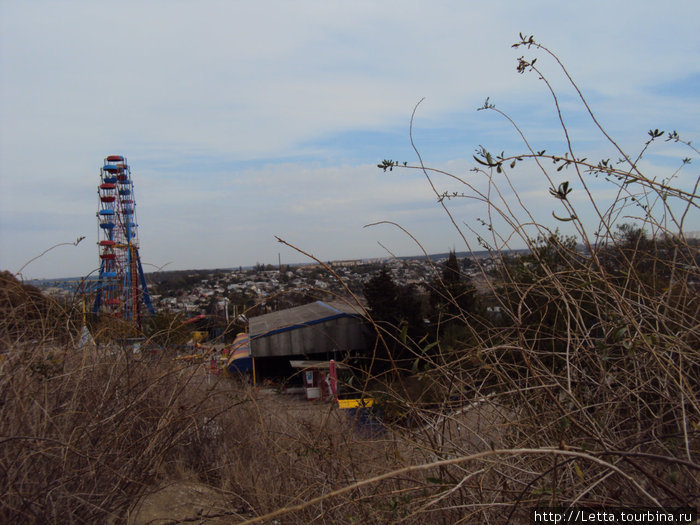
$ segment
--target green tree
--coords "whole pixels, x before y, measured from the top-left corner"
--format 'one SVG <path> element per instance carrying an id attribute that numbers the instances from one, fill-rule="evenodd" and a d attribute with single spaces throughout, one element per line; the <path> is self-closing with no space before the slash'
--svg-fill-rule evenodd
<path id="1" fill-rule="evenodd" d="M 432 286 L 430 302 L 432 310 L 431 320 L 444 328 L 461 318 L 463 323 L 465 315 L 474 314 L 476 306 L 476 296 L 475 289 L 470 279 L 463 277 L 455 251 L 450 251 L 448 258 L 443 266 L 440 279 L 436 279 Z"/>
<path id="2" fill-rule="evenodd" d="M 398 328 L 407 325 L 409 335 L 420 335 L 422 327 L 421 304 L 414 286 L 410 285 L 401 286 L 395 283 L 388 269 L 385 265 L 363 286 L 363 292 L 371 310 L 373 319 L 384 324 Z"/>
<path id="3" fill-rule="evenodd" d="M 410 349 L 410 342 L 420 339 L 426 333 L 422 319 L 422 311 L 421 302 L 414 287 L 410 285 L 402 286 L 395 283 L 387 267 L 383 266 L 363 287 L 363 292 L 371 312 L 372 318 L 384 333 L 384 338 L 387 348 L 383 348 L 380 357 L 384 358 L 387 367 L 392 362 L 402 362 L 413 355 Z"/>
<path id="4" fill-rule="evenodd" d="M 364 285 L 363 292 L 372 313 L 373 319 L 377 322 L 385 322 L 394 323 L 397 319 L 397 308 L 398 288 L 394 282 L 386 266 L 384 266 Z"/>

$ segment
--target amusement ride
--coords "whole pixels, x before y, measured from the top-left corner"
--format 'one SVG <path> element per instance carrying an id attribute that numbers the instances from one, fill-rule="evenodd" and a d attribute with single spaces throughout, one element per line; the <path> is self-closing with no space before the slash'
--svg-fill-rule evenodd
<path id="1" fill-rule="evenodd" d="M 97 213 L 98 233 L 98 250 L 100 262 L 96 297 L 93 309 L 93 313 L 104 312 L 132 323 L 141 328 L 141 305 L 144 304 L 150 314 L 154 313 L 139 255 L 138 229 L 136 221 L 134 194 L 130 168 L 125 157 L 118 155 L 110 155 L 104 159 L 104 164 L 100 170 L 100 183 L 98 187 L 99 208 Z"/>

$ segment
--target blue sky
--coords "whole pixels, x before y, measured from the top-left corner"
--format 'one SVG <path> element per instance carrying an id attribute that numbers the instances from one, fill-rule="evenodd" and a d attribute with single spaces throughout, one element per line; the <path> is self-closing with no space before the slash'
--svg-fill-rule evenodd
<path id="1" fill-rule="evenodd" d="M 690 141 L 698 138 L 700 63 L 697 2 L 589 2 L 584 5 L 567 2 L 476 2 L 164 1 L 0 1 L 0 269 L 14 271 L 52 245 L 86 237 L 77 247 L 63 245 L 26 266 L 23 277 L 84 276 L 97 267 L 96 188 L 103 157 L 123 153 L 132 167 L 143 262 L 172 269 L 229 267 L 265 263 L 304 261 L 303 256 L 276 242 L 276 235 L 323 260 L 386 256 L 383 246 L 400 256 L 421 251 L 401 230 L 388 226 L 362 227 L 375 221 L 395 221 L 411 232 L 430 253 L 465 248 L 420 171 L 381 172 L 375 165 L 385 158 L 416 163 L 408 132 L 411 111 L 422 98 L 414 124 L 414 140 L 427 164 L 469 177 L 473 152 L 482 144 L 495 152 L 520 153 L 525 148 L 505 119 L 492 112 L 476 112 L 487 97 L 516 120 L 536 148 L 563 153 L 562 134 L 549 93 L 534 74 L 518 75 L 515 60 L 522 55 L 535 57 L 556 89 L 578 154 L 591 158 L 613 157 L 615 152 L 586 117 L 578 98 L 551 60 L 539 52 L 510 48 L 520 32 L 532 34 L 560 56 L 608 132 L 633 155 L 640 150 L 650 128 L 675 129 Z M 556 208 L 540 175 L 526 165 L 512 174 L 537 219 L 555 228 L 551 214 Z M 649 176 L 667 177 L 691 151 L 665 143 L 652 151 L 643 165 Z M 476 219 L 489 213 L 484 203 L 463 199 L 447 203 L 459 222 L 477 229 Z M 681 172 L 680 184 L 693 186 L 699 159 Z M 441 192 L 466 189 L 444 177 L 434 179 Z M 686 229 L 700 231 L 699 216 L 690 214 Z M 475 235 L 464 229 L 469 243 L 475 248 Z M 611 190 L 597 185 L 603 200 Z"/>

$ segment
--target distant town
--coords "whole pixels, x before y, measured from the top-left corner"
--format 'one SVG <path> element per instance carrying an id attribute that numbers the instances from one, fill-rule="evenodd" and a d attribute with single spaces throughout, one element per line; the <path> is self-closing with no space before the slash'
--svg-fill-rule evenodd
<path id="1" fill-rule="evenodd" d="M 448 255 L 444 253 L 435 255 L 397 258 L 342 260 L 319 264 L 276 265 L 262 264 L 244 268 L 166 271 L 147 273 L 147 279 L 153 305 L 156 311 L 189 315 L 224 315 L 232 317 L 246 312 L 265 313 L 302 304 L 319 299 L 345 298 L 354 294 L 361 302 L 363 287 L 382 267 L 386 267 L 395 283 L 400 286 L 413 285 L 418 293 L 427 293 L 429 283 L 435 279 Z M 483 293 L 489 289 L 484 276 L 494 269 L 495 262 L 487 251 L 474 254 L 458 253 L 463 277 L 469 277 L 477 290 Z M 40 280 L 28 282 L 50 296 L 67 299 L 81 293 L 80 279 Z M 85 287 L 89 294 L 89 282 Z M 474 262 L 478 257 L 480 264 Z"/>

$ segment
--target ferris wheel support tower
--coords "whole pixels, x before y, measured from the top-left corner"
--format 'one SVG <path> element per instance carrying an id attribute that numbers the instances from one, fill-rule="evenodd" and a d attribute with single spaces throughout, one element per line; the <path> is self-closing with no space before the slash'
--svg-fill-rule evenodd
<path id="1" fill-rule="evenodd" d="M 139 255 L 139 248 L 133 187 L 130 168 L 125 157 L 118 155 L 110 155 L 104 159 L 104 164 L 100 171 L 100 183 L 98 187 L 99 208 L 97 214 L 99 236 L 98 247 L 100 266 L 97 293 L 93 309 L 94 313 L 102 311 L 130 322 L 141 328 L 141 303 L 145 305 L 152 316 L 154 312 Z"/>

